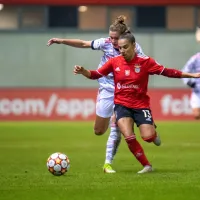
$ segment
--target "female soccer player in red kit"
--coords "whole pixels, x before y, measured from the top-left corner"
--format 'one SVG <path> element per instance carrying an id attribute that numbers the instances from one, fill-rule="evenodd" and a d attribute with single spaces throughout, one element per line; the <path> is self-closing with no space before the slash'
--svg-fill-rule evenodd
<path id="1" fill-rule="evenodd" d="M 127 33 L 121 35 L 118 42 L 119 48 L 121 55 L 114 58 L 112 58 L 96 71 L 92 70 L 87 70 L 80 66 L 75 66 L 74 70 L 74 74 L 81 74 L 86 77 L 90 79 L 97 79 L 103 76 L 105 76 L 112 72 L 114 74 L 115 92 L 114 100 L 115 106 L 114 111 L 115 111 L 117 123 L 121 131 L 124 136 L 129 148 L 132 153 L 137 159 L 145 168 L 137 173 L 144 173 L 152 170 L 151 166 L 146 157 L 142 148 L 136 139 L 133 128 L 134 128 L 134 122 L 139 128 L 142 139 L 147 142 L 153 142 L 156 136 L 155 133 L 155 129 L 150 108 L 150 98 L 147 94 L 147 91 L 149 75 L 161 75 L 173 78 L 200 78 L 200 73 L 187 73 L 179 71 L 180 70 L 166 68 L 158 63 L 153 59 L 149 57 L 145 56 L 140 56 L 135 53 L 135 37 L 129 32 L 125 32 Z"/>

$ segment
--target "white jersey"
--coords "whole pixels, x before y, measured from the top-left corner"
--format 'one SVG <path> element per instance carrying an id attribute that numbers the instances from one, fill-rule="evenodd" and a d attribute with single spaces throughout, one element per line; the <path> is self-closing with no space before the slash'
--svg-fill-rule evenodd
<path id="1" fill-rule="evenodd" d="M 196 54 L 191 57 L 185 65 L 182 71 L 184 72 L 193 73 L 199 73 L 200 71 L 200 52 Z M 194 85 L 193 89 L 192 89 L 194 93 L 198 93 L 200 96 L 200 79 L 198 78 L 183 78 L 184 83 L 190 85 Z"/>
<path id="2" fill-rule="evenodd" d="M 111 58 L 118 56 L 120 53 L 118 49 L 114 48 L 111 42 L 111 40 L 108 36 L 108 38 L 102 38 L 94 40 L 92 42 L 91 48 L 94 50 L 99 50 L 103 51 L 104 55 L 101 57 L 101 61 L 98 67 L 99 68 L 102 66 Z M 105 90 L 110 91 L 114 93 L 114 82 L 113 75 L 111 72 L 109 75 L 98 79 L 99 84 L 100 86 L 100 90 L 103 89 L 107 89 Z M 138 43 L 136 43 L 136 53 L 140 55 L 144 55 L 142 49 Z"/>

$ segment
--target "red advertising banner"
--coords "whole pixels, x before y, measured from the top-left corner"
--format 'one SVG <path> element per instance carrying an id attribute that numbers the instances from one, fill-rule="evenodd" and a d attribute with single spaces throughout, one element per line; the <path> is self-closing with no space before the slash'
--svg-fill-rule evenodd
<path id="1" fill-rule="evenodd" d="M 21 121 L 27 120 L 31 121 L 38 120 L 45 120 L 43 121 L 52 120 L 64 120 L 68 121 L 75 120 L 84 120 L 86 121 L 95 119 L 95 109 L 96 101 L 97 89 L 0 89 L 0 121 Z M 152 89 L 148 92 L 151 97 L 151 104 L 154 120 L 191 120 L 193 119 L 191 110 L 189 102 L 190 96 L 190 90 L 172 89 Z"/>
<path id="2" fill-rule="evenodd" d="M 152 113 L 155 120 L 193 120 L 192 114 L 192 110 L 190 107 L 190 97 L 191 91 L 188 89 L 153 89 L 149 90 L 149 96 L 151 97 L 151 101 Z"/>
<path id="3" fill-rule="evenodd" d="M 8 90 L 0 90 L 0 120 L 54 120 L 93 120 L 95 116 L 95 110 L 96 98 L 97 90 L 92 90 L 60 89 L 10 89 Z"/>
<path id="4" fill-rule="evenodd" d="M 25 5 L 29 4 L 36 5 L 200 5 L 200 1 L 198 0 L 152 0 L 109 0 L 111 1 L 107 0 L 0 0 L 0 3 L 9 4 L 21 4 Z"/>

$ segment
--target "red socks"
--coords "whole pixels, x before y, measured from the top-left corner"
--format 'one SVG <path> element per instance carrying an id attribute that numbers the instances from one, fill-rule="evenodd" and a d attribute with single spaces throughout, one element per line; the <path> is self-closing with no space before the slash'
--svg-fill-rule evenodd
<path id="1" fill-rule="evenodd" d="M 157 136 L 157 132 L 154 133 L 156 134 L 148 138 L 143 138 L 144 141 L 150 143 L 154 141 Z"/>
<path id="2" fill-rule="evenodd" d="M 135 135 L 132 135 L 125 138 L 125 139 L 127 143 L 129 148 L 132 153 L 136 158 L 143 166 L 150 165 L 151 165 L 146 157 L 144 153 L 144 151 L 142 147 L 138 141 L 136 139 Z"/>

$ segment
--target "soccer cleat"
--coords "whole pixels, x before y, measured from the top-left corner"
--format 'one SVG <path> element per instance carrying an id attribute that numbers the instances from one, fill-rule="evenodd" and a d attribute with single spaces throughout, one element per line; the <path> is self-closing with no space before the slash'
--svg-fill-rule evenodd
<path id="1" fill-rule="evenodd" d="M 157 135 L 153 142 L 156 146 L 160 146 L 161 144 L 161 140 L 159 135 L 157 133 Z"/>
<path id="2" fill-rule="evenodd" d="M 105 173 L 116 173 L 116 171 L 112 169 L 112 168 L 111 164 L 107 163 L 105 163 L 103 167 L 104 174 Z"/>
<path id="3" fill-rule="evenodd" d="M 148 173 L 153 171 L 152 166 L 148 165 L 146 165 L 143 169 L 137 172 L 139 174 Z"/>

